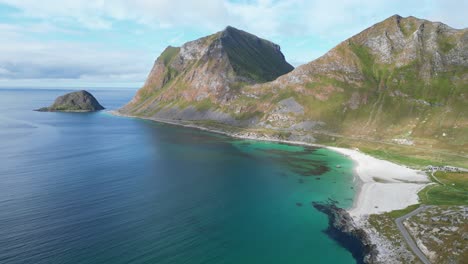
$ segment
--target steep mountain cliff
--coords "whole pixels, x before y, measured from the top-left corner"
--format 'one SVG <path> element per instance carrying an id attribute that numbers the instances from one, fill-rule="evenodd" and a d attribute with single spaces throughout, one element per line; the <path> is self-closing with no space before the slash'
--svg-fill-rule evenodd
<path id="1" fill-rule="evenodd" d="M 307 64 L 301 66 L 272 82 L 262 85 L 249 86 L 243 89 L 244 97 L 240 97 L 232 105 L 245 106 L 248 99 L 254 96 L 258 100 L 245 109 L 263 114 L 257 125 L 280 130 L 326 131 L 334 134 L 378 140 L 385 140 L 401 144 L 450 144 L 462 150 L 468 148 L 468 29 L 457 30 L 441 23 L 409 17 L 393 16 L 369 28 L 341 43 L 323 56 Z"/>
<path id="2" fill-rule="evenodd" d="M 122 109 L 122 113 L 144 117 L 180 120 L 197 120 L 202 125 L 199 120 L 211 120 L 210 125 L 222 123 L 254 131 L 259 135 L 273 134 L 283 139 L 303 141 L 315 141 L 317 133 L 340 137 L 361 138 L 373 141 L 447 149 L 454 149 L 464 155 L 468 147 L 468 29 L 454 29 L 444 24 L 411 17 L 404 18 L 395 15 L 342 42 L 320 58 L 294 69 L 286 62 L 277 45 L 244 32 L 229 27 L 221 32 L 186 44 L 180 48 L 168 47 L 158 59 L 145 85 L 130 103 Z"/>
<path id="3" fill-rule="evenodd" d="M 227 27 L 226 29 L 215 34 L 186 43 L 181 48 L 169 46 L 157 59 L 143 87 L 138 92 L 134 99 L 120 111 L 126 113 L 137 115 L 174 119 L 187 119 L 194 120 L 201 119 L 230 120 L 235 123 L 234 118 L 226 113 L 206 110 L 217 108 L 221 105 L 227 103 L 238 95 L 240 87 L 250 84 L 261 83 L 274 80 L 279 76 L 291 71 L 293 67 L 287 63 L 278 45 L 232 27 Z"/>

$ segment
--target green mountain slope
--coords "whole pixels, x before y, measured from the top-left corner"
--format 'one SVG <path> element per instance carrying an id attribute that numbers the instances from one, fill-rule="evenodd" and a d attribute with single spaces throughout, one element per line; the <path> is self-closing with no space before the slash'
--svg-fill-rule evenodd
<path id="1" fill-rule="evenodd" d="M 257 97 L 256 106 L 248 109 L 263 113 L 258 125 L 283 131 L 295 126 L 300 130 L 327 131 L 334 134 L 407 144 L 426 145 L 450 145 L 463 151 L 468 149 L 468 29 L 457 30 L 440 23 L 436 23 L 411 17 L 405 18 L 394 16 L 371 27 L 343 42 L 322 57 L 298 68 L 272 82 L 255 87 L 246 87 L 243 91 L 246 96 L 238 98 L 234 105 L 245 105 L 251 96 Z M 278 112 L 280 108 L 278 103 L 287 98 L 296 102 L 303 108 L 302 112 Z"/>
<path id="2" fill-rule="evenodd" d="M 142 117 L 194 121 L 203 126 L 217 127 L 243 134 L 299 141 L 332 143 L 335 139 L 342 138 L 372 142 L 374 150 L 381 143 L 428 149 L 446 150 L 466 158 L 468 150 L 468 29 L 454 29 L 444 24 L 411 17 L 404 18 L 395 15 L 344 41 L 321 57 L 293 70 L 285 61 L 278 46 L 249 34 L 228 27 L 225 31 L 185 44 L 181 49 L 169 47 L 158 59 L 145 85 L 136 96 L 121 112 Z M 188 62 L 187 58 L 197 58 Z"/>
<path id="3" fill-rule="evenodd" d="M 274 80 L 279 76 L 291 71 L 293 67 L 287 63 L 278 45 L 232 27 L 228 27 L 224 30 L 217 33 L 185 44 L 179 48 L 169 46 L 156 61 L 145 84 L 138 92 L 134 99 L 120 111 L 127 113 L 145 116 L 156 116 L 168 118 L 173 118 L 176 112 L 182 115 L 182 119 L 205 119 L 199 110 L 204 110 L 221 105 L 235 98 L 239 92 L 239 88 L 248 84 L 261 83 Z M 219 113 L 221 120 L 224 116 L 229 119 L 227 115 Z M 183 112 L 188 106 L 192 108 Z"/>

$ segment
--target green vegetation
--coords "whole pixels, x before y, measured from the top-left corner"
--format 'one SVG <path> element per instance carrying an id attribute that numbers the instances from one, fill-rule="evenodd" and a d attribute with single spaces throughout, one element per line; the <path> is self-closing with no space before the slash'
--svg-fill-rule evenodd
<path id="1" fill-rule="evenodd" d="M 437 254 L 431 257 L 431 263 L 465 263 L 468 258 L 468 249 L 466 246 L 466 239 L 463 234 L 468 233 L 468 226 L 466 223 L 466 214 L 465 209 L 461 206 L 432 206 L 405 221 L 413 229 L 412 235 L 430 251 Z"/>
<path id="2" fill-rule="evenodd" d="M 417 29 L 417 27 L 412 19 L 408 19 L 407 18 L 406 23 L 398 23 L 398 25 L 400 29 L 405 36 L 406 37 L 410 37 Z"/>
<path id="3" fill-rule="evenodd" d="M 237 120 L 247 120 L 256 117 L 261 117 L 263 114 L 263 112 L 257 111 L 252 112 L 250 111 L 243 111 L 243 112 L 235 116 Z"/>
<path id="4" fill-rule="evenodd" d="M 369 224 L 380 234 L 386 238 L 392 245 L 395 250 L 398 250 L 391 256 L 398 260 L 402 263 L 420 263 L 416 259 L 406 243 L 403 237 L 399 231 L 395 223 L 395 219 L 404 212 L 397 211 L 393 211 L 397 213 L 389 212 L 391 213 L 378 214 L 370 215 L 368 219 Z M 405 211 L 406 209 L 400 210 Z"/>
<path id="5" fill-rule="evenodd" d="M 287 132 L 279 131 L 281 132 L 277 132 L 277 134 L 278 138 L 282 140 L 286 140 L 291 136 L 291 132 Z"/>
<path id="6" fill-rule="evenodd" d="M 164 65 L 168 66 L 171 62 L 175 56 L 179 54 L 180 49 L 181 48 L 177 47 L 168 46 L 159 57 L 159 59 L 163 61 Z"/>
<path id="7" fill-rule="evenodd" d="M 273 97 L 272 103 L 276 104 L 277 103 L 285 99 L 292 98 L 296 99 L 297 93 L 293 92 L 295 91 L 289 88 L 285 88 L 287 89 L 280 90 L 280 91 L 277 96 Z M 268 94 L 268 96 L 266 96 L 262 99 L 267 99 L 271 100 L 272 96 L 273 96 L 272 94 Z"/>
<path id="8" fill-rule="evenodd" d="M 452 49 L 457 45 L 454 42 L 454 40 L 446 37 L 440 37 L 440 35 L 437 39 L 437 42 L 440 49 L 445 53 L 449 52 Z"/>
<path id="9" fill-rule="evenodd" d="M 468 205 L 468 173 L 464 172 L 443 172 L 439 171 L 435 173 L 434 185 L 429 185 L 418 194 L 420 199 L 422 203 L 426 204 L 437 205 Z"/>
<path id="10" fill-rule="evenodd" d="M 420 204 L 414 204 L 416 205 L 411 205 L 404 209 L 399 210 L 395 210 L 387 213 L 388 216 L 394 219 L 396 219 L 409 213 L 415 210 L 420 207 Z"/>
<path id="11" fill-rule="evenodd" d="M 201 101 L 194 104 L 196 109 L 199 111 L 205 111 L 210 109 L 214 107 L 215 106 L 209 98 L 206 98 Z"/>
<path id="12" fill-rule="evenodd" d="M 224 48 L 227 53 L 231 65 L 236 73 L 241 76 L 249 77 L 257 82 L 261 82 L 270 81 L 281 75 L 293 70 L 293 67 L 286 62 L 283 56 L 279 54 L 276 46 L 267 40 L 259 39 L 255 36 L 246 32 L 238 30 L 234 28 L 228 27 L 225 34 L 221 39 Z"/>
<path id="13" fill-rule="evenodd" d="M 464 209 L 457 206 L 449 206 L 444 205 L 431 207 L 406 220 L 406 223 L 410 225 L 414 230 L 411 235 L 423 243 L 427 249 L 437 254 L 433 263 L 462 263 L 459 261 L 465 259 L 468 255 L 468 251 L 464 245 L 463 237 L 460 234 L 468 231 L 468 227 L 464 222 Z M 369 216 L 369 223 L 382 235 L 392 243 L 396 251 L 393 257 L 398 259 L 403 263 L 419 263 L 412 254 L 397 227 L 395 223 L 395 219 L 408 213 L 417 208 L 420 205 L 414 205 L 402 210 L 376 215 Z M 447 252 L 447 248 L 452 249 Z"/>
<path id="14" fill-rule="evenodd" d="M 93 96 L 93 95 L 86 91 L 82 90 L 81 91 L 71 92 L 61 96 L 57 97 L 53 104 L 51 106 L 38 109 L 36 111 L 56 111 L 73 112 L 77 112 L 96 111 L 104 109 L 99 103 Z"/>
<path id="15" fill-rule="evenodd" d="M 291 66 L 285 62 L 276 45 L 245 32 L 229 27 L 225 30 L 199 40 L 197 50 L 207 50 L 200 60 L 189 60 L 174 65 L 180 48 L 168 47 L 159 58 L 165 65 L 164 70 L 156 71 L 158 75 L 148 78 L 148 85 L 139 92 L 139 102 L 133 102 L 134 113 L 144 116 L 153 116 L 162 109 L 172 107 L 182 109 L 192 106 L 200 111 L 215 109 L 223 112 L 238 120 L 246 120 L 258 116 L 258 127 L 247 130 L 284 138 L 278 130 L 305 121 L 320 122 L 321 126 L 316 126 L 307 132 L 321 144 L 355 148 L 376 157 L 415 168 L 422 168 L 428 165 L 448 165 L 468 167 L 466 149 L 468 142 L 466 87 L 463 76 L 468 73 L 467 68 L 443 54 L 455 48 L 462 41 L 461 34 L 451 31 L 439 30 L 439 25 L 414 18 L 393 17 L 368 29 L 337 46 L 329 55 L 321 58 L 275 82 L 252 86 L 251 82 L 262 82 L 273 79 L 291 70 Z M 291 97 L 304 108 L 304 114 L 292 114 L 279 118 L 271 116 L 280 101 Z M 431 34 L 437 36 L 437 52 L 442 58 L 443 63 L 439 65 L 436 60 L 435 51 L 412 39 L 412 34 L 419 29 L 421 23 L 425 23 L 425 30 L 420 34 L 425 42 Z M 391 60 L 386 60 L 388 54 L 379 54 L 378 43 L 370 43 L 369 38 L 390 37 L 393 44 L 411 42 L 417 49 L 396 45 L 390 50 Z M 221 77 L 228 81 L 220 85 L 231 89 L 220 89 L 212 82 L 204 83 L 212 77 Z M 406 139 L 414 142 L 413 146 L 400 145 L 393 139 Z M 225 53 L 220 61 L 217 45 L 221 45 Z M 210 100 L 196 101 L 208 91 Z M 223 125 L 223 129 L 246 131 L 247 128 L 228 128 Z M 267 125 L 278 127 L 277 131 L 261 127 Z"/>
<path id="16" fill-rule="evenodd" d="M 81 106 L 73 105 L 60 105 L 55 107 L 54 106 L 53 110 L 60 111 L 76 111 L 83 110 L 79 107 Z"/>
<path id="17" fill-rule="evenodd" d="M 368 48 L 362 45 L 358 45 L 354 43 L 351 43 L 350 47 L 354 54 L 358 57 L 361 64 L 361 70 L 368 81 L 369 81 L 373 84 L 377 82 L 374 75 L 374 68 L 376 64 L 374 63 L 374 59 L 372 55 L 369 51 Z"/>
<path id="18" fill-rule="evenodd" d="M 404 155 L 383 149 L 360 149 L 364 152 L 379 159 L 388 160 L 398 164 L 401 164 L 416 168 L 421 168 L 425 167 L 429 165 L 434 165 L 439 166 L 446 165 L 442 162 L 434 161 L 425 159 L 417 158 L 418 157 Z"/>
<path id="19" fill-rule="evenodd" d="M 321 144 L 339 147 L 350 148 L 357 148 L 361 151 L 377 158 L 386 160 L 403 165 L 418 169 L 422 169 L 429 165 L 449 165 L 467 168 L 467 158 L 462 155 L 457 155 L 457 150 L 460 146 L 454 146 L 445 150 L 411 146 L 399 145 L 388 142 L 369 139 L 357 138 L 336 135 L 332 136 L 324 134 L 315 133 L 314 136 Z"/>

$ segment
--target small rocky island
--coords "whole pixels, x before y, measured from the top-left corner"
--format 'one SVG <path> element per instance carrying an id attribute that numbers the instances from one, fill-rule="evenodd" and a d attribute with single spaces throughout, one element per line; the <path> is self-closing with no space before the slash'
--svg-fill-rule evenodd
<path id="1" fill-rule="evenodd" d="M 69 112 L 90 112 L 97 111 L 105 109 L 96 99 L 92 94 L 84 90 L 72 92 L 58 97 L 52 105 L 48 107 L 43 107 L 34 111 L 49 112 L 54 112 L 58 111 Z"/>

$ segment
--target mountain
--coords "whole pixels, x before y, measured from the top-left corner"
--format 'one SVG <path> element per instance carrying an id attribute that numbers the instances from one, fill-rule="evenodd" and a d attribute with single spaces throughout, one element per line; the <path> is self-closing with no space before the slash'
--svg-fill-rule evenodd
<path id="1" fill-rule="evenodd" d="M 463 155 L 468 148 L 468 29 L 454 29 L 442 23 L 395 15 L 368 28 L 338 45 L 321 57 L 293 70 L 285 61 L 277 46 L 265 40 L 254 41 L 255 37 L 247 33 L 230 28 L 220 33 L 185 44 L 182 48 L 168 48 L 158 59 L 145 85 L 131 102 L 120 111 L 126 114 L 149 118 L 196 121 L 201 126 L 241 127 L 243 132 L 288 140 L 314 142 L 322 138 L 317 134 L 380 142 L 454 150 Z M 229 40 L 223 40 L 225 35 L 230 35 Z"/>
<path id="2" fill-rule="evenodd" d="M 205 111 L 211 108 L 216 108 L 228 102 L 237 96 L 241 87 L 247 85 L 271 81 L 293 69 L 291 65 L 287 63 L 278 45 L 243 31 L 228 26 L 224 31 L 189 42 L 180 47 L 167 47 L 157 59 L 144 85 L 138 92 L 134 99 L 120 111 L 129 114 L 164 118 L 199 119 L 227 119 L 235 121 L 233 117 L 221 112 L 211 112 Z"/>
<path id="3" fill-rule="evenodd" d="M 48 107 L 44 107 L 36 110 L 36 111 L 49 112 L 57 111 L 72 112 L 86 112 L 97 111 L 105 109 L 104 107 L 99 104 L 99 103 L 92 94 L 84 90 L 72 92 L 58 97 L 52 105 Z"/>
<path id="4" fill-rule="evenodd" d="M 252 112 L 262 113 L 257 126 L 294 133 L 305 134 L 310 131 L 318 131 L 335 135 L 401 144 L 453 149 L 464 152 L 468 147 L 468 29 L 454 29 L 444 24 L 411 17 L 404 18 L 395 15 L 365 30 L 341 43 L 321 57 L 307 64 L 303 65 L 267 84 L 246 87 L 242 90 L 244 95 L 232 104 Z M 256 98 L 256 102 L 247 103 L 252 96 Z"/>

